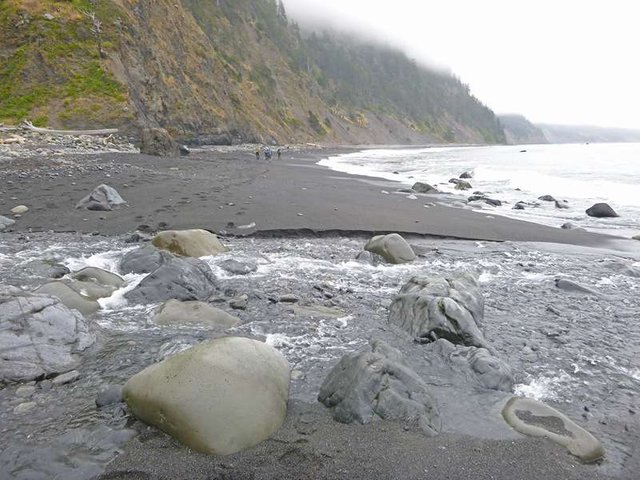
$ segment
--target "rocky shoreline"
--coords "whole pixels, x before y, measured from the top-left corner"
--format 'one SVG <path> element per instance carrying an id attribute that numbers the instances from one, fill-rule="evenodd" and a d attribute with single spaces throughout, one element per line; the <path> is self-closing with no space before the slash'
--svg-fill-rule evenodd
<path id="1" fill-rule="evenodd" d="M 296 203 L 298 199 L 272 189 L 269 176 L 293 170 L 302 193 L 318 184 L 326 190 L 309 195 L 312 201 L 323 195 L 334 218 L 357 227 L 360 220 L 342 215 L 325 183 L 337 180 L 294 157 L 286 166 L 255 163 L 245 152 L 214 155 L 204 151 L 183 164 L 181 159 L 150 159 L 139 156 L 87 158 L 78 191 L 104 177 L 104 160 L 127 206 L 112 205 L 104 194 L 107 209 L 73 209 L 70 218 L 53 218 L 80 198 L 66 198 L 53 206 L 31 208 L 0 236 L 0 270 L 6 286 L 1 292 L 3 332 L 22 332 L 26 321 L 30 341 L 44 333 L 47 345 L 61 344 L 65 353 L 33 350 L 30 358 L 23 349 L 12 367 L 3 356 L 1 463 L 14 478 L 195 478 L 432 478 L 632 478 L 637 460 L 636 395 L 640 388 L 636 362 L 640 330 L 631 322 L 640 307 L 633 293 L 640 285 L 640 255 L 624 242 L 577 231 L 566 237 L 543 227 L 536 235 L 550 243 L 500 243 L 430 239 L 420 235 L 370 237 L 356 234 L 278 235 L 274 231 L 303 230 L 308 216 L 317 221 L 317 205 Z M 195 453 L 152 427 L 141 424 L 121 402 L 120 386 L 150 364 L 184 355 L 189 347 L 225 337 L 249 338 L 266 344 L 286 358 L 291 371 L 285 423 L 269 439 L 247 450 L 221 457 Z M 182 246 L 183 231 L 151 237 L 148 232 L 193 223 L 193 217 L 179 218 L 191 204 L 155 216 L 133 215 L 147 207 L 119 181 L 138 170 L 137 185 L 149 184 L 147 194 L 179 180 L 183 196 L 192 195 L 199 175 L 222 165 L 201 209 L 216 207 L 221 243 L 206 232 L 188 234 L 190 246 Z M 586 461 L 598 460 L 601 447 L 564 416 L 538 404 L 513 404 L 513 392 L 543 399 L 594 434 L 604 444 L 605 460 L 594 466 L 583 465 L 561 447 L 516 432 L 574 439 L 565 446 Z M 413 222 L 411 215 L 393 222 L 397 198 L 385 203 L 373 231 Z M 4 179 L 32 165 L 41 174 L 46 166 L 35 156 L 0 164 Z M 245 236 L 240 221 L 223 223 L 231 209 L 233 218 L 264 224 L 271 237 Z M 349 194 L 356 203 L 379 191 L 379 184 L 363 178 Z M 64 180 L 39 197 L 28 183 L 48 184 L 51 177 L 23 177 L 37 200 L 63 194 Z M 89 234 L 37 233 L 31 225 L 46 218 L 40 229 L 64 224 Z M 514 226 L 523 237 L 534 231 L 527 223 L 497 220 L 499 236 Z M 260 217 L 262 194 L 281 203 L 265 205 L 268 211 L 286 208 L 287 216 Z M 219 200 L 245 198 L 244 210 Z M 567 243 L 588 244 L 587 248 L 552 243 L 557 235 Z M 67 326 L 69 331 L 44 329 L 46 323 Z M 485 226 L 473 238 L 497 235 Z M 44 285 L 48 296 L 32 295 L 33 288 Z M 468 214 L 462 211 L 449 223 L 464 222 Z M 246 188 L 261 187 L 249 198 Z M 584 290 L 561 287 L 571 282 Z"/>

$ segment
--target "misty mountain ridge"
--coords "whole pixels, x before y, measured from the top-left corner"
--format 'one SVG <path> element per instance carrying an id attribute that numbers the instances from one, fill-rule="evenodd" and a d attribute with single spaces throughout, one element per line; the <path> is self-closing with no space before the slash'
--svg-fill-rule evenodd
<path id="1" fill-rule="evenodd" d="M 420 66 L 397 49 L 333 33 L 304 32 L 288 18 L 281 2 L 270 0 L 178 0 L 104 0 L 38 1 L 4 0 L 0 5 L 0 121 L 11 125 L 30 118 L 37 125 L 61 128 L 119 127 L 126 132 L 144 126 L 165 126 L 177 138 L 216 143 L 257 141 L 347 143 L 504 143 L 506 139 L 496 114 L 470 94 L 468 87 L 448 73 Z"/>

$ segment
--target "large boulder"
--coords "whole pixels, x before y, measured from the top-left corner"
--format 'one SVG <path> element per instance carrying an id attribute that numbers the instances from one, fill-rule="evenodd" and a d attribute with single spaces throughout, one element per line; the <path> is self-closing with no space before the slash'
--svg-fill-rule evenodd
<path id="1" fill-rule="evenodd" d="M 177 255 L 189 257 L 199 257 L 215 255 L 226 252 L 227 248 L 221 243 L 216 235 L 201 229 L 179 231 L 173 230 L 164 231 L 157 234 L 152 241 L 153 245 L 160 249 L 166 250 Z"/>
<path id="2" fill-rule="evenodd" d="M 75 208 L 85 208 L 89 210 L 100 211 L 111 211 L 114 207 L 118 207 L 126 203 L 115 189 L 105 184 L 102 184 L 97 187 L 88 195 L 78 202 Z"/>
<path id="3" fill-rule="evenodd" d="M 506 404 L 502 413 L 505 420 L 508 424 L 520 433 L 531 436 L 544 437 L 567 448 L 569 452 L 587 463 L 595 462 L 603 458 L 605 453 L 601 443 L 592 435 L 560 412 L 541 402 L 527 398 L 512 397 Z"/>
<path id="4" fill-rule="evenodd" d="M 146 277 L 132 290 L 126 293 L 125 297 L 129 302 L 138 304 L 157 303 L 172 299 L 183 300 L 206 300 L 216 289 L 216 279 L 210 267 L 203 261 L 191 258 L 181 258 L 175 257 L 162 265 Z"/>
<path id="5" fill-rule="evenodd" d="M 130 409 L 139 419 L 164 431 L 196 451 L 222 455 L 230 454 L 252 447 L 273 435 L 283 423 L 286 415 L 290 377 L 289 367 L 285 358 L 274 348 L 261 342 L 245 338 L 226 337 L 203 343 L 149 367 L 129 379 L 123 390 L 123 396 Z"/>
<path id="6" fill-rule="evenodd" d="M 177 156 L 179 152 L 177 143 L 174 141 L 166 130 L 162 128 L 146 128 L 141 130 L 141 144 L 140 149 L 141 153 L 156 156 Z"/>
<path id="7" fill-rule="evenodd" d="M 412 186 L 412 190 L 418 193 L 429 194 L 438 194 L 442 193 L 436 188 L 426 183 L 421 182 L 417 182 Z"/>
<path id="8" fill-rule="evenodd" d="M 95 336 L 82 315 L 68 308 L 57 299 L 50 296 L 34 295 L 12 287 L 0 286 L 0 382 L 26 382 L 37 378 L 54 375 L 69 371 L 77 366 L 80 353 L 95 343 Z"/>
<path id="9" fill-rule="evenodd" d="M 402 421 L 418 426 L 428 435 L 437 434 L 441 429 L 441 422 L 437 406 L 430 393 L 426 384 L 405 362 L 401 352 L 380 341 L 375 341 L 358 352 L 345 355 L 332 370 L 322 384 L 318 398 L 325 406 L 332 409 L 334 419 L 342 423 L 358 422 L 362 424 L 369 423 L 376 416 L 385 419 Z"/>
<path id="10" fill-rule="evenodd" d="M 90 315 L 98 311 L 101 308 L 96 299 L 83 294 L 73 288 L 68 284 L 61 280 L 57 280 L 45 284 L 36 289 L 35 293 L 43 295 L 49 295 L 55 297 L 69 309 L 75 309 L 85 316 Z"/>
<path id="11" fill-rule="evenodd" d="M 133 273 L 137 274 L 150 273 L 154 271 L 162 265 L 175 258 L 172 254 L 164 250 L 160 250 L 150 245 L 148 245 L 131 251 L 125 254 L 121 260 L 119 265 L 119 269 L 122 274 L 126 274 Z"/>
<path id="12" fill-rule="evenodd" d="M 206 303 L 198 301 L 187 301 L 183 302 L 173 299 L 167 301 L 157 309 L 153 318 L 153 322 L 159 325 L 176 326 L 181 326 L 198 325 L 224 329 L 232 327 L 240 323 L 238 318 L 220 309 L 211 306 Z"/>
<path id="13" fill-rule="evenodd" d="M 463 374 L 472 385 L 487 389 L 511 392 L 514 384 L 513 372 L 507 363 L 495 356 L 485 348 L 471 347 L 456 345 L 444 339 L 440 339 L 428 346 L 428 358 L 433 359 L 434 354 L 456 372 Z"/>
<path id="14" fill-rule="evenodd" d="M 389 263 L 396 264 L 408 263 L 414 260 L 416 256 L 413 250 L 403 237 L 396 233 L 391 234 L 375 236 L 368 241 L 364 248 L 364 250 L 380 255 Z"/>
<path id="15" fill-rule="evenodd" d="M 389 322 L 402 328 L 421 341 L 428 342 L 443 338 L 455 344 L 489 348 L 480 329 L 484 313 L 484 301 L 474 274 L 467 273 L 454 278 L 436 277 L 414 277 L 402 287 L 399 294 L 393 300 L 389 309 Z"/>
<path id="16" fill-rule="evenodd" d="M 15 221 L 7 217 L 3 216 L 0 215 L 0 231 L 2 231 L 16 223 L 15 222 Z"/>
<path id="17" fill-rule="evenodd" d="M 599 218 L 603 218 L 618 217 L 619 215 L 606 203 L 598 203 L 594 205 L 585 211 L 588 216 Z"/>

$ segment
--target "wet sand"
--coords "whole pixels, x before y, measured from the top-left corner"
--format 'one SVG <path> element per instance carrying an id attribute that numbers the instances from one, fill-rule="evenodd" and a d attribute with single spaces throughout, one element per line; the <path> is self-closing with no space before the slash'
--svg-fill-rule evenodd
<path id="1" fill-rule="evenodd" d="M 439 203 L 451 202 L 448 195 L 419 195 L 417 200 L 408 199 L 406 193 L 399 193 L 400 184 L 377 179 L 341 174 L 316 165 L 317 161 L 335 151 L 285 151 L 280 161 L 256 160 L 251 151 L 226 152 L 199 151 L 182 158 L 161 158 L 135 154 L 108 154 L 33 158 L 0 163 L 0 214 L 10 216 L 10 209 L 21 203 L 31 208 L 11 227 L 15 231 L 72 231 L 110 235 L 132 232 L 139 228 L 149 230 L 199 228 L 230 235 L 300 231 L 317 232 L 398 232 L 453 238 L 501 241 L 523 241 L 565 243 L 587 246 L 603 246 L 624 249 L 627 242 L 582 231 L 569 231 L 492 215 L 490 211 L 477 213 L 467 209 L 448 207 Z M 76 203 L 102 182 L 117 189 L 128 205 L 117 210 L 101 212 L 74 209 Z"/>

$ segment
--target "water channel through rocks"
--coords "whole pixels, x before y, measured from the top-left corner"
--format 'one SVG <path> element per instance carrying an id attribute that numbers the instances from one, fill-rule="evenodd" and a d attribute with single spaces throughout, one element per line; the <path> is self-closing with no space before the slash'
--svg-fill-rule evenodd
<path id="1" fill-rule="evenodd" d="M 368 238 L 358 236 L 223 238 L 230 251 L 223 255 L 204 258 L 218 278 L 218 291 L 209 301 L 241 318 L 242 324 L 223 333 L 195 327 L 157 327 L 150 319 L 157 305 L 129 306 L 122 295 L 140 281 L 143 275 L 125 274 L 126 286 L 101 302 L 102 309 L 91 319 L 97 323 L 98 341 L 78 365 L 79 379 L 61 386 L 47 380 L 25 385 L 10 384 L 0 388 L 0 477 L 20 479 L 56 478 L 85 479 L 97 475 L 134 433 L 132 420 L 122 403 L 96 409 L 95 396 L 108 385 L 120 385 L 143 368 L 209 338 L 231 334 L 261 339 L 282 351 L 292 368 L 291 400 L 315 403 L 322 380 L 344 354 L 357 350 L 375 338 L 399 349 L 431 388 L 443 416 L 443 432 L 464 433 L 485 438 L 502 438 L 517 435 L 493 416 L 505 393 L 464 388 L 443 371 L 435 371 L 421 346 L 400 329 L 387 323 L 388 307 L 402 285 L 415 275 L 448 275 L 471 271 L 477 274 L 485 300 L 485 338 L 515 373 L 515 393 L 543 400 L 569 416 L 601 440 L 608 455 L 599 469 L 612 476 L 621 471 L 638 441 L 640 406 L 640 255 L 549 244 L 499 243 L 408 238 L 420 256 L 411 264 L 374 266 L 354 260 Z M 61 263 L 73 271 L 92 265 L 118 273 L 119 259 L 138 244 L 126 243 L 126 237 L 107 237 L 73 234 L 0 234 L 0 277 L 5 284 L 31 289 L 45 282 L 51 265 Z M 233 275 L 218 266 L 228 258 L 256 263 L 257 271 L 244 275 Z M 560 277 L 590 288 L 594 293 L 567 290 L 555 286 Z M 231 310 L 228 300 L 243 295 L 249 296 L 245 310 Z M 458 390 L 466 395 L 451 395 Z"/>

